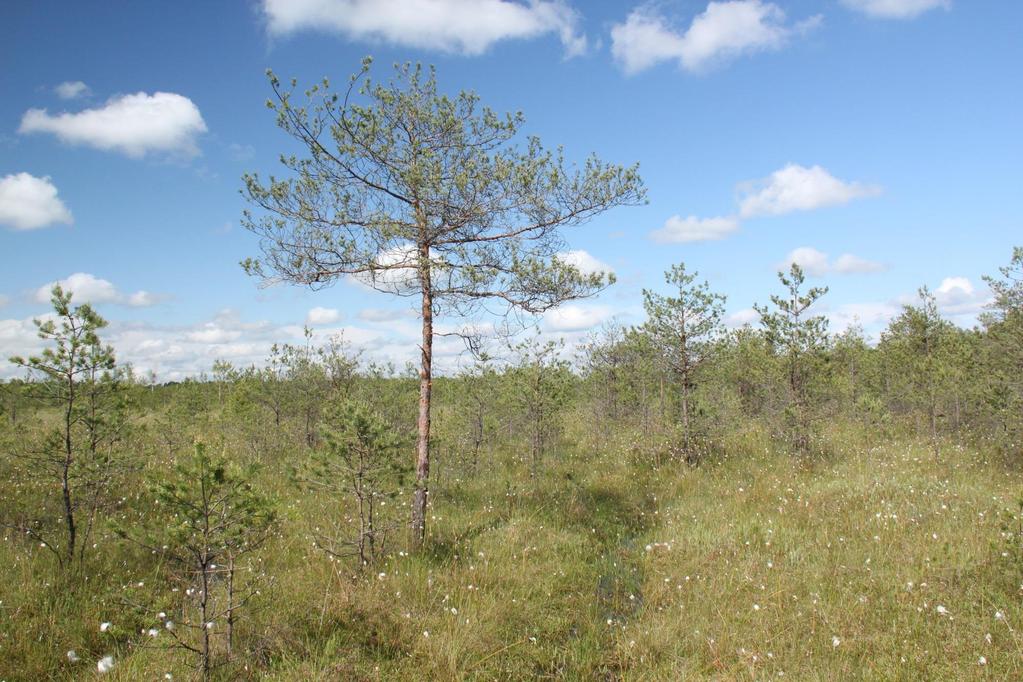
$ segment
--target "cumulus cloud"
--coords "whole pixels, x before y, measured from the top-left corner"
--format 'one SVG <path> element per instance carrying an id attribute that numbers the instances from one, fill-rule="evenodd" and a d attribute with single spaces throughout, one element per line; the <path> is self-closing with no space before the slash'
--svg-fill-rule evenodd
<path id="1" fill-rule="evenodd" d="M 831 331 L 835 333 L 841 333 L 855 325 L 861 326 L 871 338 L 876 338 L 882 328 L 886 326 L 890 320 L 900 313 L 902 307 L 892 302 L 863 302 L 842 304 L 824 314 L 828 318 Z"/>
<path id="2" fill-rule="evenodd" d="M 368 308 L 359 311 L 357 317 L 361 320 L 374 323 L 389 322 L 404 319 L 415 315 L 410 309 L 394 309 Z"/>
<path id="3" fill-rule="evenodd" d="M 892 19 L 912 19 L 928 11 L 939 8 L 951 9 L 951 0 L 842 0 L 842 4 L 849 8 L 863 13 L 873 18 Z"/>
<path id="4" fill-rule="evenodd" d="M 809 168 L 796 164 L 788 164 L 765 179 L 740 184 L 740 215 L 744 218 L 768 215 L 781 215 L 797 211 L 805 211 L 845 204 L 855 199 L 877 195 L 881 191 L 880 187 L 854 182 L 846 182 L 836 178 L 818 164 Z"/>
<path id="5" fill-rule="evenodd" d="M 133 307 L 146 307 L 159 303 L 160 297 L 143 290 L 128 294 L 119 291 L 111 282 L 88 273 L 75 273 L 64 279 L 46 284 L 38 288 L 34 295 L 34 301 L 41 303 L 49 303 L 51 296 L 51 290 L 55 284 L 60 284 L 65 291 L 70 291 L 73 295 L 73 302 L 81 303 L 85 302 L 94 303 L 111 303 Z"/>
<path id="6" fill-rule="evenodd" d="M 780 267 L 787 268 L 792 264 L 799 265 L 804 271 L 808 275 L 819 277 L 825 275 L 829 270 L 828 255 L 811 247 L 800 247 L 790 252 Z"/>
<path id="7" fill-rule="evenodd" d="M 60 99 L 71 100 L 90 94 L 90 89 L 83 81 L 66 81 L 55 86 L 54 91 Z"/>
<path id="8" fill-rule="evenodd" d="M 368 272 L 350 276 L 349 281 L 379 291 L 394 293 L 406 294 L 413 290 L 417 284 L 417 270 L 418 256 L 415 246 L 411 244 L 402 244 L 384 250 L 378 253 L 374 259 L 374 270 Z"/>
<path id="9" fill-rule="evenodd" d="M 683 217 L 676 215 L 669 218 L 660 229 L 652 231 L 649 236 L 657 243 L 679 243 L 718 240 L 722 239 L 739 229 L 739 221 L 733 217 L 699 218 L 695 216 Z"/>
<path id="10" fill-rule="evenodd" d="M 565 304 L 549 311 L 543 315 L 543 326 L 545 330 L 555 332 L 571 332 L 592 329 L 612 317 L 612 311 L 607 306 L 595 305 Z"/>
<path id="11" fill-rule="evenodd" d="M 223 344 L 237 340 L 241 337 L 243 332 L 238 329 L 226 329 L 213 322 L 209 322 L 201 326 L 201 328 L 185 333 L 186 340 L 204 344 Z"/>
<path id="12" fill-rule="evenodd" d="M 309 325 L 313 325 L 317 326 L 331 324 L 336 322 L 340 319 L 341 315 L 337 309 L 321 307 L 314 307 L 308 311 L 305 322 Z"/>
<path id="13" fill-rule="evenodd" d="M 151 95 L 144 92 L 111 98 L 103 106 L 74 113 L 65 112 L 51 115 L 46 109 L 30 109 L 23 115 L 19 130 L 21 134 L 38 133 L 51 133 L 68 144 L 88 146 L 103 150 L 120 152 L 132 158 L 140 158 L 149 153 L 155 152 L 188 158 L 199 154 L 197 139 L 207 128 L 198 108 L 189 98 L 174 93 L 158 92 Z"/>
<path id="14" fill-rule="evenodd" d="M 39 178 L 24 172 L 7 175 L 0 179 L 0 224 L 9 226 L 16 230 L 31 230 L 58 223 L 71 224 L 73 220 L 71 213 L 59 197 L 57 188 L 52 184 L 49 177 Z"/>
<path id="15" fill-rule="evenodd" d="M 246 320 L 234 310 L 221 310 L 212 319 L 185 325 L 156 325 L 138 321 L 128 322 L 113 320 L 101 333 L 101 340 L 113 346 L 119 363 L 131 363 L 139 373 L 155 372 L 161 381 L 178 380 L 209 372 L 215 360 L 224 359 L 238 367 L 263 366 L 273 344 L 305 344 L 304 329 L 301 324 L 277 324 L 264 320 Z M 340 335 L 357 350 L 364 350 L 364 358 L 382 362 L 392 362 L 399 367 L 418 356 L 418 348 L 414 339 L 399 331 L 349 327 L 320 327 L 313 331 L 312 343 L 318 344 Z M 44 345 L 37 337 L 32 318 L 24 319 L 0 319 L 0 358 L 38 353 Z M 0 378 L 20 375 L 21 369 L 0 360 Z M 438 352 L 438 362 L 446 357 L 443 352 Z M 48 320 L 52 314 L 40 316 Z"/>
<path id="16" fill-rule="evenodd" d="M 847 203 L 857 198 L 876 195 L 882 190 L 878 187 L 857 182 L 845 182 L 836 178 L 819 165 L 807 168 L 796 164 L 789 164 L 761 180 L 740 183 L 738 187 L 739 199 L 738 215 L 710 218 L 671 216 L 660 229 L 652 231 L 648 236 L 657 243 L 680 243 L 723 239 L 739 229 L 741 220 L 769 215 L 781 215 L 796 211 L 804 211 Z M 836 272 L 846 273 L 875 271 L 883 268 L 878 264 L 860 259 L 850 254 L 842 254 L 831 268 Z"/>
<path id="17" fill-rule="evenodd" d="M 502 40 L 535 38 L 547 34 L 558 34 L 569 57 L 586 52 L 587 40 L 578 30 L 578 13 L 562 0 L 531 0 L 527 3 L 503 0 L 262 0 L 270 33 L 281 35 L 308 29 L 336 32 L 352 40 L 380 41 L 406 47 L 422 48 L 466 55 L 480 55 Z"/>
<path id="18" fill-rule="evenodd" d="M 885 270 L 886 266 L 881 263 L 861 258 L 852 254 L 847 253 L 839 256 L 833 263 L 832 268 L 835 272 L 842 274 L 852 274 L 878 272 Z"/>
<path id="19" fill-rule="evenodd" d="M 970 316 L 978 314 L 992 299 L 991 293 L 986 287 L 979 289 L 966 277 L 959 276 L 945 277 L 934 291 L 935 300 L 943 314 L 954 316 Z"/>
<path id="20" fill-rule="evenodd" d="M 795 24 L 787 23 L 784 11 L 773 3 L 760 0 L 728 0 L 710 2 L 704 12 L 696 16 L 685 33 L 677 31 L 652 5 L 644 5 L 633 10 L 624 23 L 615 24 L 611 29 L 612 53 L 626 73 L 633 74 L 665 61 L 674 61 L 683 69 L 693 72 L 703 71 L 712 66 L 754 52 L 781 49 L 793 35 L 805 32 L 820 23 L 819 15 Z"/>
<path id="21" fill-rule="evenodd" d="M 727 314 L 725 318 L 725 323 L 727 327 L 734 328 L 741 327 L 747 324 L 753 324 L 759 322 L 760 316 L 758 312 L 752 308 L 747 308 Z"/>
<path id="22" fill-rule="evenodd" d="M 588 275 L 601 273 L 606 274 L 614 274 L 613 268 L 609 265 L 601 261 L 593 256 L 585 250 L 572 250 L 556 254 L 555 258 L 562 263 L 574 267 L 584 275 Z"/>
<path id="23" fill-rule="evenodd" d="M 793 263 L 799 265 L 809 276 L 820 277 L 831 273 L 842 274 L 853 274 L 875 272 L 884 270 L 883 264 L 861 258 L 852 254 L 846 253 L 841 255 L 832 261 L 827 254 L 812 247 L 799 247 L 790 252 L 779 267 L 786 270 Z"/>

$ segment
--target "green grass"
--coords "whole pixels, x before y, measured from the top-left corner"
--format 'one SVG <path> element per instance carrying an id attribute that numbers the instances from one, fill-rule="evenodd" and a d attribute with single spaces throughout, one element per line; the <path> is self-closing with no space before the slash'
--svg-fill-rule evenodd
<path id="1" fill-rule="evenodd" d="M 1018 576 L 1001 559 L 1001 511 L 1016 504 L 1023 477 L 968 450 L 947 447 L 939 461 L 913 440 L 890 440 L 865 449 L 861 438 L 837 431 L 829 438 L 830 459 L 803 461 L 777 452 L 756 431 L 737 435 L 725 447 L 727 455 L 694 469 L 673 463 L 654 468 L 642 438 L 622 433 L 612 443 L 593 443 L 583 434 L 567 434 L 578 445 L 549 456 L 539 477 L 530 479 L 527 466 L 505 452 L 476 478 L 457 480 L 449 472 L 433 496 L 428 551 L 412 557 L 395 549 L 384 562 L 357 574 L 351 565 L 331 561 L 312 546 L 309 524 L 331 506 L 297 491 L 269 470 L 264 481 L 282 498 L 282 531 L 263 554 L 263 570 L 272 579 L 241 631 L 247 662 L 220 671 L 223 678 L 412 680 L 577 679 L 581 680 L 770 679 L 1023 679 L 1023 614 Z M 110 537 L 100 540 L 102 561 L 91 578 L 106 584 L 70 591 L 52 581 L 47 558 L 8 535 L 0 546 L 0 679 L 90 678 L 101 655 L 115 654 L 118 666 L 105 679 L 188 679 L 183 658 L 136 634 L 144 625 L 113 607 L 129 585 L 156 578 Z M 72 666 L 64 656 L 75 648 L 83 661 Z M 101 621 L 115 622 L 114 634 L 98 632 Z"/>

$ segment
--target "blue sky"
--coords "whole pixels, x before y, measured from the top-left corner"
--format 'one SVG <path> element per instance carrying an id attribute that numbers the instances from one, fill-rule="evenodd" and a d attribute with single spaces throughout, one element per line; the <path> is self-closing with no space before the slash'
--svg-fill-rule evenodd
<path id="1" fill-rule="evenodd" d="M 545 332 L 575 341 L 612 316 L 629 325 L 642 321 L 640 290 L 658 287 L 664 270 L 682 260 L 727 296 L 732 325 L 750 319 L 750 307 L 776 291 L 775 271 L 793 256 L 830 292 L 821 308 L 838 330 L 857 317 L 874 332 L 924 283 L 937 291 L 946 315 L 969 325 L 988 297 L 981 278 L 1006 262 L 1020 238 L 1023 141 L 1022 2 L 950 0 L 767 0 L 619 2 L 477 0 L 267 0 L 229 3 L 8 2 L 0 26 L 0 275 L 0 355 L 35 348 L 31 319 L 47 312 L 38 290 L 53 281 L 67 280 L 80 300 L 92 300 L 112 323 L 107 336 L 124 360 L 169 379 L 197 373 L 221 356 L 243 365 L 259 360 L 273 341 L 297 341 L 308 321 L 321 337 L 339 331 L 377 357 L 402 362 L 415 356 L 416 323 L 402 302 L 346 282 L 319 293 L 285 286 L 262 290 L 237 264 L 259 252 L 254 236 L 240 228 L 242 172 L 276 173 L 278 154 L 294 149 L 266 109 L 266 68 L 308 84 L 325 76 L 341 83 L 371 54 L 378 79 L 398 60 L 435 64 L 444 91 L 475 90 L 494 110 L 523 110 L 527 131 L 579 161 L 593 151 L 606 161 L 639 165 L 650 195 L 648 206 L 618 209 L 566 234 L 581 263 L 613 269 L 619 282 L 606 293 L 539 321 Z M 453 363 L 457 344 L 440 344 L 441 365 Z"/>

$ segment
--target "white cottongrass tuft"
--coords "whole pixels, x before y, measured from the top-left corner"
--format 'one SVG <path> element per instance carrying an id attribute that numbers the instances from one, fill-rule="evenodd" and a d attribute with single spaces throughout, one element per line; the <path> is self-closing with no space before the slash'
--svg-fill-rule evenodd
<path id="1" fill-rule="evenodd" d="M 840 645 L 841 641 L 837 636 L 833 636 L 832 639 L 832 646 L 836 648 Z"/>
<path id="2" fill-rule="evenodd" d="M 107 655 L 100 659 L 97 663 L 97 669 L 100 674 L 104 674 L 110 671 L 114 666 L 114 659 L 112 655 Z"/>
<path id="3" fill-rule="evenodd" d="M 77 663 L 80 659 L 75 650 L 69 650 L 66 655 L 69 662 L 72 663 Z"/>
<path id="4" fill-rule="evenodd" d="M 103 632 L 107 632 L 113 624 L 110 622 L 102 622 L 100 625 L 100 631 Z"/>

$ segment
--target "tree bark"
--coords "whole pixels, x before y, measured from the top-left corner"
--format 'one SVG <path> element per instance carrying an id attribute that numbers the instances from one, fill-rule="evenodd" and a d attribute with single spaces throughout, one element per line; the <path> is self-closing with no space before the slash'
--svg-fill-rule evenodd
<path id="1" fill-rule="evenodd" d="M 421 318 L 422 322 L 422 336 L 418 428 L 416 451 L 416 478 L 412 510 L 411 529 L 411 548 L 416 549 L 421 547 L 425 539 L 426 511 L 428 500 L 428 484 L 430 460 L 430 448 L 432 373 L 433 313 L 432 286 L 429 257 L 429 245 L 424 243 L 419 246 L 419 273 L 422 296 Z"/>
<path id="2" fill-rule="evenodd" d="M 686 462 L 690 464 L 694 463 L 694 457 L 692 449 L 689 401 L 689 383 L 688 372 L 682 375 L 681 388 L 681 403 L 683 434 L 683 444 Z"/>
<path id="3" fill-rule="evenodd" d="M 76 525 L 74 515 L 74 509 L 71 495 L 70 474 L 74 453 L 72 437 L 74 403 L 75 399 L 75 384 L 73 374 L 68 373 L 68 396 L 65 409 L 64 440 L 64 459 L 62 467 L 62 497 L 64 509 L 65 522 L 68 534 L 66 550 L 66 559 L 69 567 L 73 562 L 76 542 Z M 70 365 L 73 371 L 74 354 L 72 352 Z"/>

